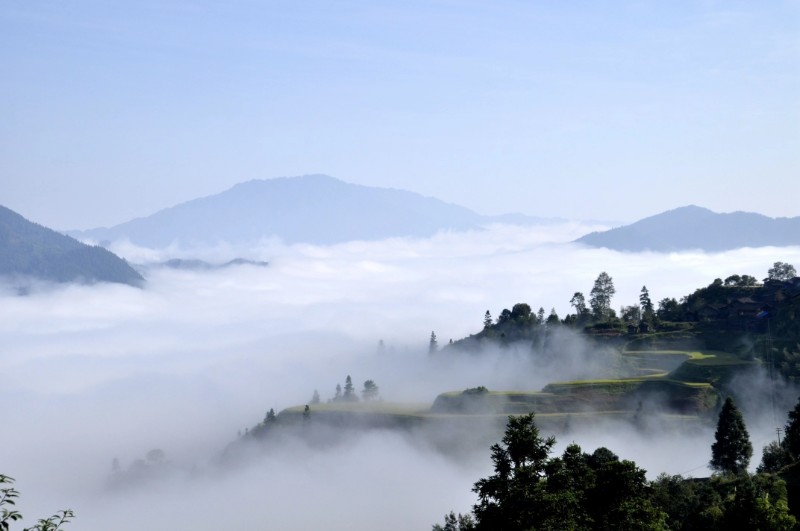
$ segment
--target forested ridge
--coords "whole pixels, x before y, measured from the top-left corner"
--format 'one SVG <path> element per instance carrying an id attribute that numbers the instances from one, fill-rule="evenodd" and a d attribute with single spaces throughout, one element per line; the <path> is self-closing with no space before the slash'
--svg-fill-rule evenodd
<path id="1" fill-rule="evenodd" d="M 96 282 L 101 281 L 139 285 L 144 279 L 127 262 L 102 247 L 86 245 L 70 237 L 27 220 L 20 215 L 7 208 L 0 206 L 0 276 L 26 277 L 55 282 Z"/>

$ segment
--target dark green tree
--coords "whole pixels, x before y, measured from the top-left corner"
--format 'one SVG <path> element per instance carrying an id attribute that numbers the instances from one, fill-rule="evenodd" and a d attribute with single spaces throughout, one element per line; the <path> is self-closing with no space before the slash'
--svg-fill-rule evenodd
<path id="1" fill-rule="evenodd" d="M 709 465 L 713 470 L 725 474 L 736 474 L 746 471 L 748 465 L 753 452 L 748 433 L 742 416 L 732 399 L 728 397 L 725 402 L 720 413 L 715 436 L 715 441 L 712 445 L 712 458 Z"/>
<path id="2" fill-rule="evenodd" d="M 574 307 L 577 315 L 579 317 L 583 315 L 587 312 L 587 308 L 584 295 L 580 292 L 575 292 L 573 296 L 570 300 L 570 305 Z"/>
<path id="3" fill-rule="evenodd" d="M 529 304 L 525 303 L 516 303 L 512 308 L 510 316 L 511 320 L 520 323 L 529 323 L 532 318 L 532 310 Z"/>
<path id="4" fill-rule="evenodd" d="M 490 313 L 488 309 L 485 313 L 484 318 L 483 325 L 485 330 L 486 329 L 491 328 L 493 321 Z"/>
<path id="5" fill-rule="evenodd" d="M 355 393 L 355 390 L 350 375 L 347 375 L 345 382 L 344 391 L 342 398 L 345 401 L 358 401 L 358 397 Z"/>
<path id="6" fill-rule="evenodd" d="M 429 345 L 429 353 L 435 353 L 438 349 L 438 342 L 437 337 L 434 331 L 432 331 L 430 336 Z"/>
<path id="7" fill-rule="evenodd" d="M 768 279 L 776 281 L 787 281 L 797 276 L 794 266 L 788 263 L 778 261 L 773 264 L 773 267 L 768 270 Z"/>
<path id="8" fill-rule="evenodd" d="M 502 442 L 491 447 L 491 458 L 494 465 L 494 474 L 475 483 L 473 491 L 477 493 L 479 500 L 473 509 L 477 524 L 476 529 L 506 530 L 510 531 L 530 529 L 543 521 L 549 508 L 531 502 L 543 490 L 542 477 L 548 456 L 555 442 L 554 437 L 542 438 L 534 422 L 534 413 L 515 417 L 510 415 Z"/>
<path id="9" fill-rule="evenodd" d="M 475 523 L 470 515 L 464 515 L 460 514 L 456 515 L 452 510 L 449 514 L 445 515 L 444 522 L 444 526 L 437 524 L 433 525 L 432 531 L 473 531 L 475 528 Z"/>
<path id="10" fill-rule="evenodd" d="M 267 425 L 272 424 L 276 422 L 277 418 L 276 414 L 273 408 L 270 408 L 266 414 L 265 416 L 264 423 Z"/>
<path id="11" fill-rule="evenodd" d="M 788 422 L 785 426 L 784 431 L 784 445 L 793 460 L 800 458 L 800 398 L 794 408 L 788 413 Z"/>
<path id="12" fill-rule="evenodd" d="M 776 473 L 786 466 L 791 463 L 792 459 L 785 447 L 785 445 L 776 441 L 771 441 L 762 449 L 762 459 L 757 468 L 757 473 Z"/>
<path id="13" fill-rule="evenodd" d="M 560 324 L 560 319 L 555 309 L 556 308 L 551 308 L 550 314 L 548 316 L 546 322 L 546 326 L 551 327 Z"/>
<path id="14" fill-rule="evenodd" d="M 540 307 L 536 315 L 536 323 L 539 325 L 544 325 L 545 323 L 545 311 L 543 307 Z"/>
<path id="15" fill-rule="evenodd" d="M 369 401 L 377 399 L 379 394 L 379 389 L 373 380 L 366 380 L 363 385 L 362 396 L 364 401 Z"/>
<path id="16" fill-rule="evenodd" d="M 639 299 L 642 319 L 649 324 L 653 323 L 655 316 L 655 309 L 646 286 L 643 286 L 641 290 Z"/>
<path id="17" fill-rule="evenodd" d="M 590 293 L 590 305 L 592 309 L 593 318 L 600 320 L 606 319 L 609 315 L 611 307 L 611 300 L 616 291 L 613 283 L 613 279 L 605 272 L 601 272 L 595 281 L 594 286 Z"/>
<path id="18" fill-rule="evenodd" d="M 656 312 L 657 317 L 662 321 L 675 322 L 682 320 L 682 311 L 679 302 L 674 298 L 665 298 L 659 301 L 658 309 Z"/>

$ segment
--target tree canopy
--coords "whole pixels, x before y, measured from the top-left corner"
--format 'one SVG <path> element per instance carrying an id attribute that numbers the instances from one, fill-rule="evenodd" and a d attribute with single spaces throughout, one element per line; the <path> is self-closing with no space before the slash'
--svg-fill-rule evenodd
<path id="1" fill-rule="evenodd" d="M 747 470 L 753 450 L 745 424 L 741 414 L 729 396 L 723 405 L 719 418 L 715 435 L 715 441 L 712 445 L 712 458 L 710 462 L 711 469 L 724 474 L 737 474 Z"/>

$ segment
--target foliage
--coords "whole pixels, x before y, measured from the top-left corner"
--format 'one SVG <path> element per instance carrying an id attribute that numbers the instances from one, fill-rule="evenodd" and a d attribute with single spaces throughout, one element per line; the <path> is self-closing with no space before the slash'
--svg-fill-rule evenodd
<path id="1" fill-rule="evenodd" d="M 432 331 L 430 336 L 429 345 L 429 353 L 435 353 L 438 349 L 438 342 L 437 337 L 434 331 Z"/>
<path id="2" fill-rule="evenodd" d="M 790 454 L 786 450 L 785 440 L 780 443 L 776 441 L 772 441 L 765 446 L 762 451 L 762 459 L 757 468 L 757 472 L 762 473 L 776 473 L 792 461 Z"/>
<path id="3" fill-rule="evenodd" d="M 366 380 L 363 385 L 362 396 L 364 401 L 369 401 L 377 399 L 379 394 L 379 388 L 373 380 Z"/>
<path id="4" fill-rule="evenodd" d="M 696 480 L 662 474 L 652 484 L 652 499 L 655 505 L 668 513 L 668 524 L 670 529 L 685 531 L 695 530 L 718 531 L 733 529 L 755 529 L 763 531 L 792 530 L 796 523 L 795 518 L 789 514 L 785 482 L 773 474 L 759 474 L 755 476 L 743 473 L 735 476 Z"/>
<path id="5" fill-rule="evenodd" d="M 789 420 L 784 429 L 784 446 L 794 461 L 800 458 L 800 398 L 794 408 L 788 413 L 788 418 Z"/>
<path id="6" fill-rule="evenodd" d="M 646 322 L 651 325 L 653 324 L 656 316 L 654 306 L 650 297 L 649 292 L 646 286 L 643 286 L 641 290 L 639 299 L 642 319 Z"/>
<path id="7" fill-rule="evenodd" d="M 485 313 L 484 318 L 483 325 L 484 329 L 487 329 L 491 327 L 493 323 L 493 319 L 488 309 Z"/>
<path id="8" fill-rule="evenodd" d="M 10 508 L 15 506 L 19 493 L 13 486 L 15 480 L 7 475 L 0 474 L 0 531 L 10 531 L 10 524 L 23 518 L 19 512 Z M 58 531 L 62 526 L 74 518 L 73 510 L 67 509 L 59 511 L 51 517 L 37 520 L 37 523 L 32 527 L 23 529 L 23 531 Z"/>
<path id="9" fill-rule="evenodd" d="M 573 296 L 570 300 L 570 305 L 574 307 L 576 312 L 576 315 L 579 316 L 586 314 L 588 310 L 587 310 L 585 298 L 582 292 L 575 292 Z"/>
<path id="10" fill-rule="evenodd" d="M 620 461 L 618 457 L 603 447 L 590 455 L 583 453 L 578 445 L 573 444 L 568 447 L 561 458 L 548 458 L 555 441 L 554 437 L 542 438 L 534 422 L 534 413 L 517 417 L 510 417 L 501 444 L 495 444 L 491 448 L 495 474 L 475 482 L 474 490 L 480 499 L 473 509 L 477 530 L 580 529 L 665 529 L 665 514 L 653 506 L 647 497 L 645 473 L 630 461 Z"/>
<path id="11" fill-rule="evenodd" d="M 475 523 L 473 519 L 470 515 L 463 515 L 459 513 L 457 516 L 452 510 L 449 514 L 445 515 L 444 522 L 444 526 L 437 524 L 433 525 L 432 531 L 473 531 L 475 528 Z"/>
<path id="12" fill-rule="evenodd" d="M 753 452 L 748 433 L 741 414 L 729 396 L 725 402 L 720 413 L 715 436 L 715 441 L 712 445 L 712 458 L 710 462 L 711 468 L 723 474 L 738 474 L 746 471 L 748 465 Z"/>
<path id="13" fill-rule="evenodd" d="M 358 397 L 355 393 L 355 389 L 352 382 L 351 376 L 347 374 L 345 381 L 344 389 L 343 393 L 342 400 L 347 401 L 358 401 Z"/>
<path id="14" fill-rule="evenodd" d="M 768 270 L 768 279 L 776 281 L 786 281 L 794 278 L 797 274 L 794 266 L 788 263 L 778 261 L 773 264 L 773 267 Z"/>
<path id="15" fill-rule="evenodd" d="M 590 304 L 594 318 L 599 320 L 603 320 L 609 317 L 611 306 L 611 300 L 616 291 L 613 283 L 613 279 L 605 272 L 601 272 L 595 281 L 594 286 L 590 293 Z"/>

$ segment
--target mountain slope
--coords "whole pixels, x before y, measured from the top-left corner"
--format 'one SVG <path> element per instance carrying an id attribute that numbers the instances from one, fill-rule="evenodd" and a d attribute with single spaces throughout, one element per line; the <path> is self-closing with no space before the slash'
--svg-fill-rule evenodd
<path id="1" fill-rule="evenodd" d="M 112 241 L 125 238 L 136 244 L 161 248 L 177 241 L 186 245 L 246 242 L 276 236 L 287 243 L 331 244 L 354 240 L 373 240 L 394 237 L 426 237 L 442 230 L 471 230 L 492 222 L 503 222 L 503 217 L 484 217 L 468 209 L 406 191 L 349 184 L 325 175 L 309 175 L 301 177 L 255 180 L 239 184 L 219 194 L 197 199 L 112 227 L 71 233 L 78 237 Z M 533 218 L 526 218 L 532 223 L 543 221 Z"/>
<path id="2" fill-rule="evenodd" d="M 694 249 L 709 251 L 720 251 L 744 247 L 783 246 L 800 245 L 800 217 L 788 218 L 771 218 L 759 214 L 743 212 L 725 213 L 715 213 L 707 209 L 690 205 L 649 217 L 629 225 L 602 232 L 595 232 L 579 238 L 577 242 L 592 246 L 624 251 L 640 251 L 647 250 L 665 252 Z"/>
<path id="3" fill-rule="evenodd" d="M 72 238 L 32 222 L 6 207 L 0 206 L 0 275 L 34 277 L 39 279 L 60 282 L 80 281 L 89 282 L 103 281 L 139 285 L 144 279 L 123 260 L 105 249 L 86 245 Z"/>

